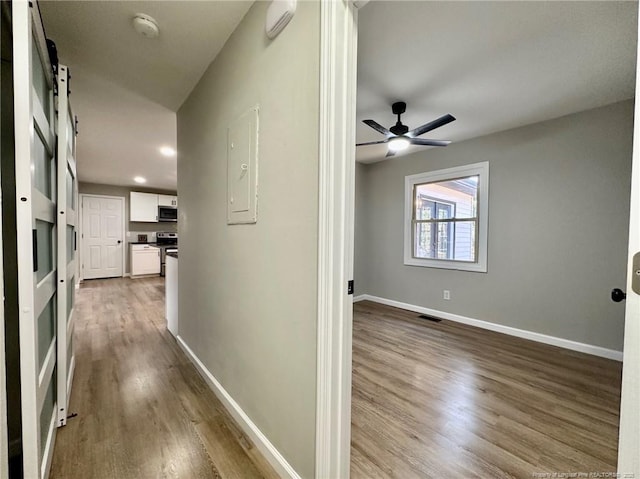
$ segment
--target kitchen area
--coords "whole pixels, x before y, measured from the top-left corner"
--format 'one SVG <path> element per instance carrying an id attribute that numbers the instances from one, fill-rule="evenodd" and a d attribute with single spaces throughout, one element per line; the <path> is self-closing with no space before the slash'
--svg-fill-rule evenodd
<path id="1" fill-rule="evenodd" d="M 130 277 L 134 279 L 158 275 L 165 277 L 165 314 L 168 330 L 175 336 L 177 335 L 178 291 L 178 234 L 175 230 L 178 218 L 178 196 L 131 191 L 129 199 L 129 216 L 130 222 L 145 223 L 159 223 L 158 226 L 172 225 L 172 231 L 158 231 L 154 233 L 135 233 L 128 231 L 130 252 Z"/>

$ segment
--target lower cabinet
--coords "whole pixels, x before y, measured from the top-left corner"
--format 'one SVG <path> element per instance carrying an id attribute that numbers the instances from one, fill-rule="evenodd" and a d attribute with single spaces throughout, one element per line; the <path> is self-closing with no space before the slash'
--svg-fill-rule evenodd
<path id="1" fill-rule="evenodd" d="M 160 249 L 147 245 L 141 244 L 139 245 L 131 245 L 131 276 L 149 275 L 156 274 L 160 274 L 160 269 L 161 265 L 160 258 Z"/>

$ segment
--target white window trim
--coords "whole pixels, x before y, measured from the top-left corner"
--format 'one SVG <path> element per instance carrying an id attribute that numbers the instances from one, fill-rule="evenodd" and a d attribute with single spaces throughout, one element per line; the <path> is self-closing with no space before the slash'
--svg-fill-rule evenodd
<path id="1" fill-rule="evenodd" d="M 477 272 L 487 272 L 488 224 L 489 184 L 489 162 L 481 162 L 474 164 L 421 173 L 405 177 L 405 209 L 404 222 L 405 226 L 404 239 L 404 265 Z M 467 262 L 448 260 L 421 259 L 413 257 L 412 252 L 413 234 L 412 227 L 413 205 L 413 189 L 416 184 L 443 181 L 448 179 L 464 177 L 479 175 L 478 210 L 478 229 L 477 233 L 478 241 L 477 262 Z"/>

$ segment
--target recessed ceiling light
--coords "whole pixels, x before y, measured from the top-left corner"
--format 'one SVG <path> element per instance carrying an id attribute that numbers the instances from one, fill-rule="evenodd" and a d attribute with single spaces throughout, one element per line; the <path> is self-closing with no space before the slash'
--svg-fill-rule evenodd
<path id="1" fill-rule="evenodd" d="M 146 183 L 147 180 L 143 177 L 139 176 L 135 176 L 137 177 L 134 177 L 134 181 L 137 183 L 141 184 Z"/>
<path id="2" fill-rule="evenodd" d="M 162 155 L 167 156 L 174 156 L 176 153 L 176 151 L 172 148 L 168 146 L 161 146 L 159 150 Z"/>

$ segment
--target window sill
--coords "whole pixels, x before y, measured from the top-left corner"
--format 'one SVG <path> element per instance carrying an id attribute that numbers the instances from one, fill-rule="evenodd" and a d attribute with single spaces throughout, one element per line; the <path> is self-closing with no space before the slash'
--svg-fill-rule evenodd
<path id="1" fill-rule="evenodd" d="M 473 272 L 487 273 L 487 267 L 486 263 L 468 263 L 451 261 L 441 260 L 434 260 L 410 258 L 405 258 L 404 264 L 408 266 L 415 266 L 429 268 L 444 269 Z"/>

